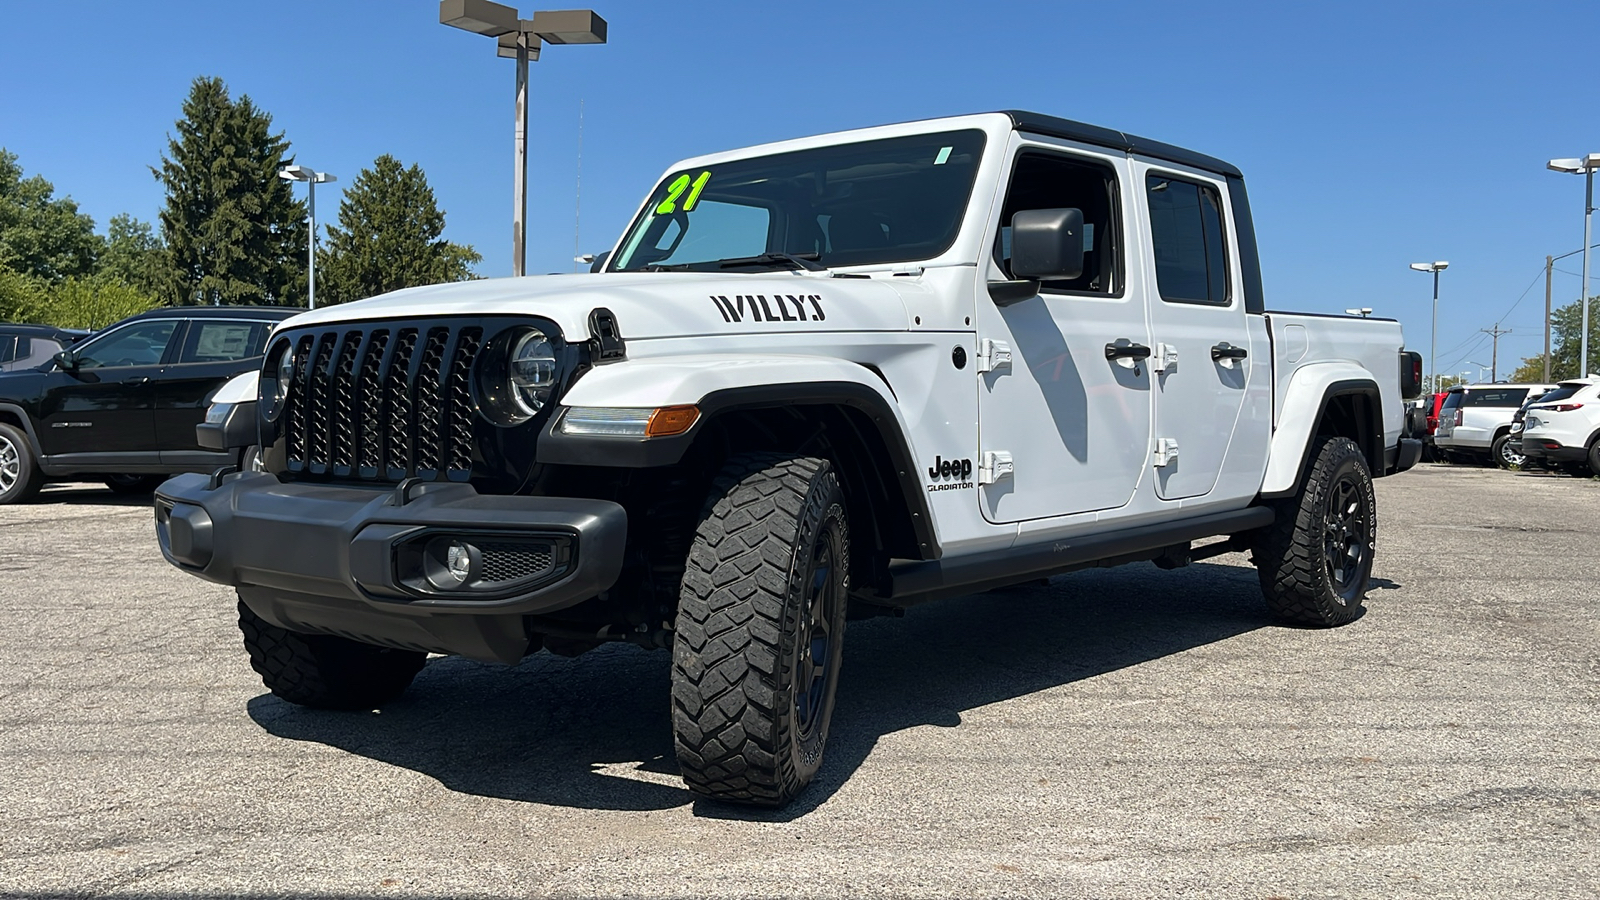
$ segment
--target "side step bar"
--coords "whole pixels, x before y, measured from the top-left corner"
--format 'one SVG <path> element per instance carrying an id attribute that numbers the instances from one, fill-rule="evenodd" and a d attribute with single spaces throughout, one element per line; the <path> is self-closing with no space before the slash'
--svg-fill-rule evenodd
<path id="1" fill-rule="evenodd" d="M 1276 517 L 1269 507 L 1251 507 L 1233 511 L 1103 533 L 1041 541 L 965 558 L 938 560 L 892 560 L 888 570 L 888 594 L 874 597 L 872 603 L 900 607 L 983 591 L 1105 563 L 1113 565 L 1155 559 L 1174 546 L 1217 535 L 1234 535 L 1270 526 Z"/>

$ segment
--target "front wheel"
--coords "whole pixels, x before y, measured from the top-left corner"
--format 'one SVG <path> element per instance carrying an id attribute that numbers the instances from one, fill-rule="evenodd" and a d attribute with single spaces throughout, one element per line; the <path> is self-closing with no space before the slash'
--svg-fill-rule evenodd
<path id="1" fill-rule="evenodd" d="M 1500 468 L 1507 469 L 1523 468 L 1526 464 L 1528 458 L 1512 445 L 1510 435 L 1502 435 L 1494 440 L 1491 449 L 1491 458 Z"/>
<path id="2" fill-rule="evenodd" d="M 26 436 L 21 430 L 9 424 L 0 423 L 0 505 L 24 502 L 33 498 L 43 485 L 43 476 L 39 469 Z"/>
<path id="3" fill-rule="evenodd" d="M 275 695 L 291 703 L 314 708 L 360 710 L 372 709 L 402 694 L 425 663 L 427 653 L 374 646 L 334 636 L 306 634 L 287 630 L 262 619 L 241 600 L 239 604 L 239 623 L 252 668 L 260 675 L 265 686 Z"/>
<path id="4" fill-rule="evenodd" d="M 672 715 L 676 753 L 686 784 L 698 794 L 723 801 L 775 807 L 788 803 L 812 780 L 822 761 L 837 687 L 848 590 L 849 536 L 843 493 L 829 461 L 762 452 L 735 456 L 716 477 L 689 554 L 679 599 L 672 668 Z"/>
<path id="5" fill-rule="evenodd" d="M 1296 495 L 1277 504 L 1277 521 L 1264 532 L 1253 551 L 1267 605 L 1281 618 L 1300 624 L 1329 627 L 1349 623 L 1360 614 L 1372 567 L 1377 527 L 1375 492 L 1365 458 L 1355 443 L 1346 437 L 1323 438 Z"/>

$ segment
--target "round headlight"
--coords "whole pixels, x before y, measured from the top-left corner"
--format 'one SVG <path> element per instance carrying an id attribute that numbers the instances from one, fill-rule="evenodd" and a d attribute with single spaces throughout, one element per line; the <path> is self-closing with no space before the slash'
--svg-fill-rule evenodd
<path id="1" fill-rule="evenodd" d="M 276 366 L 267 372 L 262 380 L 260 395 L 265 415 L 268 419 L 272 419 L 282 410 L 293 380 L 295 368 L 295 355 L 292 345 L 285 344 L 278 355 Z"/>
<path id="2" fill-rule="evenodd" d="M 493 340 L 480 358 L 478 380 L 482 411 L 493 421 L 501 425 L 516 425 L 527 421 L 540 412 L 549 402 L 556 386 L 558 366 L 553 341 L 539 329 L 524 328 L 505 333 Z"/>

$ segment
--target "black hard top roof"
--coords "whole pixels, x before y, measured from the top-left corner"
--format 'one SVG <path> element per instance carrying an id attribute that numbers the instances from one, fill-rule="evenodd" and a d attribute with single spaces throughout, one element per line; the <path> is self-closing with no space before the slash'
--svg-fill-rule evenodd
<path id="1" fill-rule="evenodd" d="M 1160 159 L 1241 179 L 1243 173 L 1236 167 L 1220 159 L 1172 145 L 1093 125 L 1027 111 L 1007 110 L 1001 113 L 1009 116 L 1017 130 L 1067 139 Z"/>
<path id="2" fill-rule="evenodd" d="M 224 305 L 222 306 L 182 306 L 157 308 L 130 318 L 131 319 L 184 318 L 248 318 L 275 321 L 280 321 L 307 310 L 302 308 L 288 307 L 244 305 Z"/>

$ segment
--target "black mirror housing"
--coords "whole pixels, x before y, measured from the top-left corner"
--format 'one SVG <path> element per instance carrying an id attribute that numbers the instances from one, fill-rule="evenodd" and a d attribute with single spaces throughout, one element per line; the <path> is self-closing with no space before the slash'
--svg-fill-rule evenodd
<path id="1" fill-rule="evenodd" d="M 78 361 L 76 356 L 71 349 L 65 349 L 56 353 L 52 358 L 60 368 L 67 371 L 77 370 L 78 366 Z"/>
<path id="2" fill-rule="evenodd" d="M 611 250 L 606 250 L 596 255 L 591 263 L 589 271 L 592 273 L 598 273 L 603 270 L 611 254 Z"/>
<path id="3" fill-rule="evenodd" d="M 1079 278 L 1083 275 L 1084 237 L 1084 223 L 1082 210 L 1074 208 L 1020 210 L 1012 216 L 1011 263 L 1012 276 L 1019 279 L 1066 280 Z"/>

